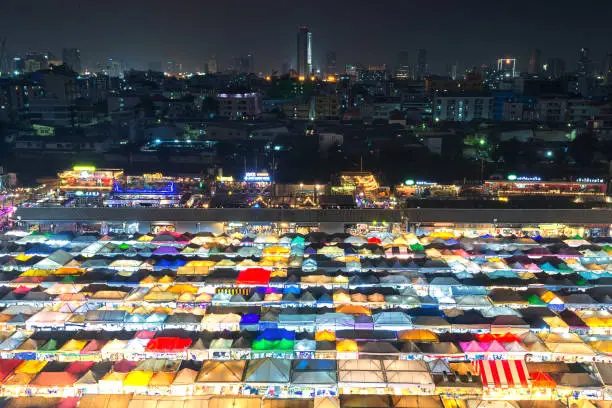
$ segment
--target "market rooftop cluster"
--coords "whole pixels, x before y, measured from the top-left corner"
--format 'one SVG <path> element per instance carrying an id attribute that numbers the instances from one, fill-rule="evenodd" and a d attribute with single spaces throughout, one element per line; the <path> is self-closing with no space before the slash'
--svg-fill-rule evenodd
<path id="1" fill-rule="evenodd" d="M 610 328 L 612 324 L 612 239 L 581 236 L 553 237 L 526 230 L 523 236 L 496 236 L 437 229 L 421 235 L 375 231 L 361 233 L 197 233 L 117 234 L 7 231 L 0 239 L 0 393 L 13 405 L 30 401 L 37 406 L 107 406 L 117 395 L 117 405 L 131 407 L 140 404 L 194 404 L 198 406 L 291 407 L 399 407 L 498 406 L 502 407 L 561 406 L 605 406 L 612 380 Z"/>

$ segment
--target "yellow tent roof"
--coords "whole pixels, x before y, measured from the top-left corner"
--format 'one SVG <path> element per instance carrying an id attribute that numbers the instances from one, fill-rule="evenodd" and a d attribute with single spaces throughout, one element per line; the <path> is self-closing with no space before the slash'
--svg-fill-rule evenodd
<path id="1" fill-rule="evenodd" d="M 342 340 L 336 343 L 336 350 L 342 352 L 357 352 L 358 350 L 358 346 L 356 341 L 347 339 L 346 340 Z"/>
<path id="2" fill-rule="evenodd" d="M 194 294 L 198 292 L 198 288 L 192 285 L 188 284 L 176 284 L 167 289 L 168 292 L 173 293 L 183 294 L 184 293 L 190 293 Z"/>
<path id="3" fill-rule="evenodd" d="M 152 241 L 154 237 L 150 235 L 147 234 L 142 236 L 137 239 L 138 242 L 150 242 Z"/>
<path id="4" fill-rule="evenodd" d="M 186 263 L 185 266 L 192 267 L 211 267 L 215 266 L 216 262 L 208 260 L 193 260 Z"/>
<path id="5" fill-rule="evenodd" d="M 141 371 L 137 370 L 135 371 L 131 371 L 125 378 L 123 382 L 123 386 L 142 387 L 146 387 L 153 376 L 153 371 Z"/>
<path id="6" fill-rule="evenodd" d="M 15 374 L 16 373 L 35 374 L 39 372 L 44 368 L 48 361 L 32 360 L 22 362 L 15 370 Z"/>
<path id="7" fill-rule="evenodd" d="M 275 245 L 264 248 L 262 252 L 264 256 L 265 255 L 289 255 L 290 251 L 290 248 L 282 246 Z"/>
<path id="8" fill-rule="evenodd" d="M 547 317 L 542 318 L 546 323 L 548 325 L 552 328 L 569 328 L 568 324 L 559 317 L 557 316 L 551 316 Z"/>
<path id="9" fill-rule="evenodd" d="M 439 238 L 445 240 L 447 240 L 455 238 L 455 236 L 452 232 L 446 231 L 440 231 L 438 232 L 434 232 L 428 236 L 430 237 L 428 238 L 434 239 Z"/>
<path id="10" fill-rule="evenodd" d="M 335 332 L 331 331 L 323 330 L 325 331 L 319 331 L 315 333 L 315 340 L 318 341 L 336 341 Z"/>
<path id="11" fill-rule="evenodd" d="M 87 345 L 88 341 L 84 340 L 79 340 L 71 339 L 66 343 L 58 350 L 61 352 L 77 352 L 84 348 Z"/>
<path id="12" fill-rule="evenodd" d="M 224 259 L 215 264 L 215 267 L 219 268 L 220 267 L 233 267 L 237 264 L 233 261 L 228 259 Z"/>
<path id="13" fill-rule="evenodd" d="M 160 291 L 151 291 L 145 295 L 144 298 L 145 301 L 172 301 L 177 299 L 178 295 L 175 293 L 166 292 Z"/>
<path id="14" fill-rule="evenodd" d="M 549 303 L 553 300 L 558 299 L 559 299 L 557 295 L 551 291 L 548 291 L 543 294 L 540 297 L 544 302 Z"/>
<path id="15" fill-rule="evenodd" d="M 21 274 L 19 275 L 22 277 L 46 277 L 50 275 L 52 271 L 48 270 L 29 269 Z"/>
<path id="16" fill-rule="evenodd" d="M 23 254 L 19 254 L 13 259 L 20 262 L 25 262 L 29 260 L 33 256 Z"/>
<path id="17" fill-rule="evenodd" d="M 141 280 L 140 283 L 142 285 L 149 284 L 153 284 L 157 283 L 158 280 L 159 279 L 151 275 L 148 275 L 148 276 Z"/>
<path id="18" fill-rule="evenodd" d="M 600 353 L 612 354 L 612 340 L 601 340 L 603 341 L 598 341 L 589 343 L 592 349 L 593 349 Z"/>

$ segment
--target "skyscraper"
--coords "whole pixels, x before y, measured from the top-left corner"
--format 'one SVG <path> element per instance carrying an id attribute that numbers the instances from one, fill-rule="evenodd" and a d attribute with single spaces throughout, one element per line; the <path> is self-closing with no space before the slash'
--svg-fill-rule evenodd
<path id="1" fill-rule="evenodd" d="M 81 67 L 80 50 L 76 48 L 64 48 L 62 53 L 62 57 L 63 63 L 69 67 L 76 73 L 81 73 Z"/>
<path id="2" fill-rule="evenodd" d="M 311 74 L 312 70 L 312 34 L 306 26 L 301 26 L 297 34 L 297 67 L 298 75 L 302 76 L 306 76 Z"/>
<path id="3" fill-rule="evenodd" d="M 419 49 L 417 52 L 417 60 L 415 74 L 415 79 L 422 79 L 429 74 L 429 68 L 427 62 L 427 50 L 423 49 Z"/>
<path id="4" fill-rule="evenodd" d="M 395 70 L 395 77 L 399 79 L 409 79 L 411 71 L 410 61 L 410 57 L 409 52 L 405 51 L 401 51 L 403 52 L 398 53 L 396 61 Z"/>
<path id="5" fill-rule="evenodd" d="M 529 64 L 528 73 L 534 75 L 538 74 L 541 72 L 542 66 L 541 57 L 542 59 L 542 54 L 541 50 L 537 49 L 535 50 L 534 50 L 530 57 Z"/>
<path id="6" fill-rule="evenodd" d="M 546 72 L 546 76 L 550 79 L 555 79 L 561 77 L 565 72 L 565 61 L 561 58 L 554 57 L 556 58 L 549 58 L 546 63 L 544 71 Z"/>
<path id="7" fill-rule="evenodd" d="M 326 73 L 329 74 L 336 74 L 337 72 L 337 56 L 335 51 L 328 51 L 326 54 Z"/>
<path id="8" fill-rule="evenodd" d="M 2 37 L 0 41 L 0 74 L 2 73 L 6 73 L 10 72 L 9 60 L 8 57 L 6 47 L 6 37 Z"/>
<path id="9" fill-rule="evenodd" d="M 218 66 L 217 62 L 216 57 L 214 54 L 208 61 L 207 66 L 207 73 L 210 74 L 216 74 L 218 71 Z"/>
<path id="10" fill-rule="evenodd" d="M 591 74 L 591 61 L 589 55 L 589 48 L 584 47 L 581 48 L 577 64 L 577 74 L 580 76 L 587 76 Z"/>
<path id="11" fill-rule="evenodd" d="M 611 84 L 612 82 L 612 53 L 608 53 L 606 56 L 604 63 L 603 72 L 604 77 L 606 84 Z"/>

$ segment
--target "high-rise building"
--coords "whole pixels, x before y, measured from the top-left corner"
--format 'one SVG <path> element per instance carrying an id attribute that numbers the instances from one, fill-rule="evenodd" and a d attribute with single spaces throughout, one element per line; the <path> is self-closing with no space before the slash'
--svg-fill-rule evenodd
<path id="1" fill-rule="evenodd" d="M 612 53 L 608 53 L 606 56 L 604 63 L 603 72 L 604 78 L 607 85 L 612 84 Z"/>
<path id="2" fill-rule="evenodd" d="M 555 57 L 553 58 L 549 58 L 544 66 L 544 71 L 549 79 L 555 79 L 560 77 L 564 75 L 565 71 L 565 61 L 561 58 Z"/>
<path id="3" fill-rule="evenodd" d="M 403 52 L 398 53 L 396 61 L 395 70 L 395 77 L 399 79 L 409 79 L 411 75 L 411 71 L 410 56 L 409 52 L 405 51 L 401 51 Z"/>
<path id="4" fill-rule="evenodd" d="M 446 76 L 451 79 L 454 80 L 458 79 L 457 78 L 458 72 L 458 65 L 456 62 L 454 63 L 447 64 L 446 69 Z"/>
<path id="5" fill-rule="evenodd" d="M 306 76 L 312 74 L 312 34 L 307 26 L 301 26 L 297 34 L 297 69 L 298 75 L 302 76 Z"/>
<path id="6" fill-rule="evenodd" d="M 591 74 L 591 65 L 592 63 L 590 59 L 589 52 L 589 48 L 582 47 L 580 51 L 579 57 L 577 63 L 577 74 L 580 76 L 587 76 Z"/>
<path id="7" fill-rule="evenodd" d="M 427 50 L 423 49 L 419 49 L 417 52 L 415 75 L 415 79 L 422 79 L 429 74 L 429 69 L 427 61 Z"/>
<path id="8" fill-rule="evenodd" d="M 81 74 L 81 67 L 80 50 L 76 48 L 64 48 L 62 53 L 62 57 L 63 63 L 75 72 Z"/>
<path id="9" fill-rule="evenodd" d="M 329 74 L 336 74 L 337 72 L 337 55 L 335 51 L 328 51 L 326 54 L 326 73 Z"/>
<path id="10" fill-rule="evenodd" d="M 513 78 L 518 76 L 517 65 L 517 60 L 514 58 L 501 58 L 503 59 L 498 59 L 497 64 L 497 72 L 500 77 L 509 78 Z"/>
<path id="11" fill-rule="evenodd" d="M 10 72 L 9 60 L 8 57 L 6 47 L 6 37 L 2 37 L 0 40 L 0 74 Z"/>
<path id="12" fill-rule="evenodd" d="M 218 66 L 217 62 L 216 57 L 214 54 L 208 61 L 207 66 L 207 73 L 210 74 L 216 74 L 218 71 Z"/>
<path id="13" fill-rule="evenodd" d="M 166 63 L 165 72 L 171 75 L 178 73 L 178 65 L 174 60 L 170 59 L 168 59 Z"/>
<path id="14" fill-rule="evenodd" d="M 540 73 L 541 73 L 542 67 L 542 54 L 541 50 L 537 49 L 535 50 L 534 50 L 530 57 L 529 64 L 528 73 L 532 75 L 536 75 Z"/>

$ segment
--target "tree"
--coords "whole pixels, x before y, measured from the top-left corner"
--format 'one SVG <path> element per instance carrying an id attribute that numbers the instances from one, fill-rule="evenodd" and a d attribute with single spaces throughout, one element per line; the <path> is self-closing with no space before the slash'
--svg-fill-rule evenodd
<path id="1" fill-rule="evenodd" d="M 569 152 L 579 166 L 587 166 L 591 165 L 597 150 L 597 138 L 590 132 L 579 134 L 579 136 L 569 145 Z"/>

